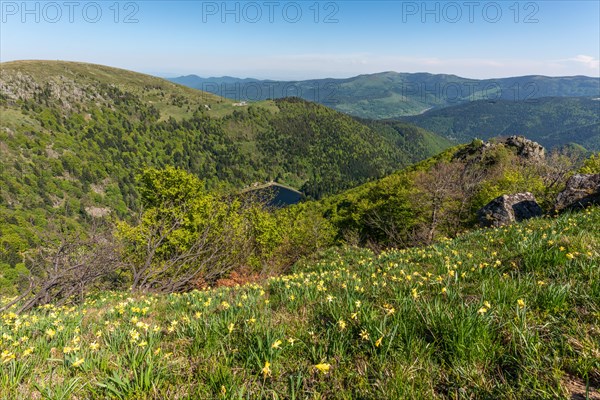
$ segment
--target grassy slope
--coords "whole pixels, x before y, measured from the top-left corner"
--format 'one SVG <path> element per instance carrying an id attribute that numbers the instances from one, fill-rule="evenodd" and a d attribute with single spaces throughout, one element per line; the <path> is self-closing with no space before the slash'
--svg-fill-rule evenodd
<path id="1" fill-rule="evenodd" d="M 219 117 L 229 114 L 238 108 L 232 106 L 232 101 L 212 94 L 183 86 L 152 76 L 131 71 L 101 65 L 77 62 L 29 60 L 0 63 L 0 72 L 3 76 L 23 72 L 36 78 L 37 82 L 61 82 L 63 76 L 80 84 L 99 84 L 114 85 L 123 91 L 139 96 L 145 103 L 152 104 L 161 112 L 162 120 L 171 117 L 179 120 L 190 115 L 183 107 L 174 105 L 172 100 L 178 97 L 184 98 L 193 110 L 208 103 L 211 107 L 211 111 L 206 112 L 211 116 Z M 267 107 L 271 102 L 263 102 Z M 161 92 L 168 96 L 160 96 Z"/>
<path id="2" fill-rule="evenodd" d="M 81 398 L 110 396 L 124 398 L 195 398 L 426 399 L 445 398 L 568 399 L 588 383 L 597 387 L 600 382 L 600 348 L 597 338 L 600 313 L 600 208 L 577 214 L 534 220 L 498 230 L 481 230 L 430 247 L 386 252 L 378 256 L 361 249 L 333 250 L 296 267 L 296 273 L 233 289 L 223 288 L 181 295 L 161 296 L 108 293 L 89 298 L 83 306 L 41 309 L 19 317 L 5 313 L 0 321 L 0 353 L 2 357 L 0 391 L 8 398 L 40 398 L 39 392 Z M 600 394 L 591 387 L 592 397 Z"/>

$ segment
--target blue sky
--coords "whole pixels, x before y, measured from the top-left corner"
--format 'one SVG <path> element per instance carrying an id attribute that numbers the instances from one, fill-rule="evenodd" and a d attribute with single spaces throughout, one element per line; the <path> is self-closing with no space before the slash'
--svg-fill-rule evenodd
<path id="1" fill-rule="evenodd" d="M 474 78 L 490 78 L 534 74 L 557 76 L 577 75 L 600 76 L 600 1 L 359 1 L 168 1 L 49 1 L 29 2 L 1 0 L 0 60 L 37 59 L 54 59 L 93 62 L 163 76 L 174 76 L 193 73 L 203 76 L 231 76 L 282 79 L 298 79 L 353 76 L 359 74 L 385 71 L 447 73 Z"/>

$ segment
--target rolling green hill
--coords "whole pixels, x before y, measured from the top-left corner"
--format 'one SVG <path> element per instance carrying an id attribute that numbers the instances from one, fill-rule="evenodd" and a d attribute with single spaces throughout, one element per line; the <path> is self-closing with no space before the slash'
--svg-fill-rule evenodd
<path id="1" fill-rule="evenodd" d="M 163 167 L 169 165 L 185 169 L 200 177 L 208 187 L 238 190 L 254 182 L 274 180 L 300 189 L 310 196 L 318 197 L 337 192 L 389 173 L 433 154 L 449 145 L 448 141 L 419 128 L 403 125 L 385 132 L 323 106 L 297 99 L 266 101 L 246 106 L 236 106 L 231 101 L 150 76 L 102 66 L 78 63 L 47 61 L 25 61 L 0 64 L 0 141 L 1 167 L 0 184 L 1 250 L 12 265 L 20 260 L 18 254 L 36 240 L 29 228 L 44 226 L 51 215 L 74 227 L 89 218 L 110 215 L 126 218 L 139 207 L 135 176 L 145 166 Z"/>
<path id="2" fill-rule="evenodd" d="M 524 135 L 546 147 L 551 148 L 572 143 L 578 144 L 591 151 L 600 151 L 600 98 L 582 97 L 549 97 L 522 102 L 503 100 L 491 102 L 485 101 L 476 101 L 442 109 L 429 111 L 417 116 L 403 118 L 407 122 L 412 123 L 450 139 L 462 143 L 467 142 L 474 138 L 488 139 L 497 136 Z"/>
<path id="3" fill-rule="evenodd" d="M 383 72 L 374 74 L 361 75 L 345 79 L 323 79 L 300 81 L 278 81 L 234 78 L 230 77 L 212 78 L 203 78 L 193 75 L 170 79 L 173 81 L 191 87 L 208 91 L 238 100 L 261 100 L 291 96 L 295 96 L 323 104 L 348 114 L 364 118 L 379 119 L 387 119 L 419 114 L 433 108 L 443 108 L 479 100 L 505 100 L 519 103 L 543 97 L 570 97 L 589 96 L 600 97 L 600 79 L 582 76 L 564 77 L 529 76 L 481 80 L 464 78 L 453 75 L 440 74 Z"/>

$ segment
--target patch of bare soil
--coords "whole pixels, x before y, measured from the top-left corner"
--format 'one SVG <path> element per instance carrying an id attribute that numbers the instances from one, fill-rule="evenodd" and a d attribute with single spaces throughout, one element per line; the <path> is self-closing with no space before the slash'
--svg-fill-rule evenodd
<path id="1" fill-rule="evenodd" d="M 565 381 L 565 386 L 568 391 L 570 395 L 570 400 L 600 400 L 600 392 L 597 388 L 590 386 L 586 395 L 586 384 L 581 379 L 573 377 L 568 377 Z"/>

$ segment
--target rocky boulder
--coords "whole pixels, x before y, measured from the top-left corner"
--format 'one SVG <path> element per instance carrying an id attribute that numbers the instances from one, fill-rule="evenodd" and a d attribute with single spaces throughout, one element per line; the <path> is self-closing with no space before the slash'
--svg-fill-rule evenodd
<path id="1" fill-rule="evenodd" d="M 542 161 L 545 157 L 545 148 L 536 142 L 529 140 L 522 136 L 512 136 L 507 138 L 504 142 L 507 147 L 512 147 L 516 149 L 518 155 L 523 158 L 533 161 Z"/>
<path id="2" fill-rule="evenodd" d="M 480 225 L 484 227 L 498 227 L 506 225 L 542 215 L 543 211 L 537 202 L 533 194 L 527 192 L 509 195 L 505 195 L 498 197 L 479 210 L 477 215 Z"/>
<path id="3" fill-rule="evenodd" d="M 560 211 L 568 209 L 580 209 L 593 204 L 600 204 L 600 174 L 579 174 L 571 177 L 567 182 L 566 187 L 558 196 L 555 205 L 555 210 Z"/>
<path id="4" fill-rule="evenodd" d="M 485 154 L 502 147 L 512 150 L 518 157 L 529 162 L 540 162 L 544 160 L 546 152 L 544 147 L 538 143 L 530 140 L 522 136 L 512 136 L 502 139 L 495 139 L 489 142 L 485 142 L 476 139 L 470 144 L 464 147 L 455 153 L 453 158 L 462 161 L 472 161 L 479 162 Z"/>

